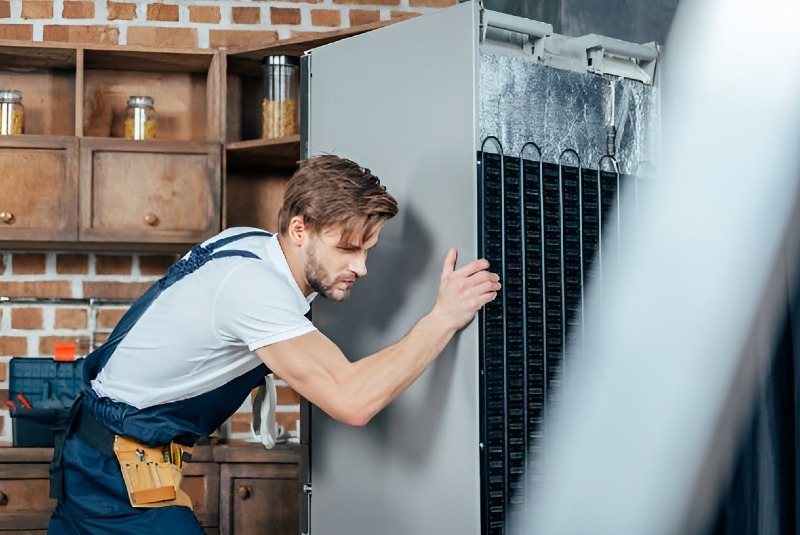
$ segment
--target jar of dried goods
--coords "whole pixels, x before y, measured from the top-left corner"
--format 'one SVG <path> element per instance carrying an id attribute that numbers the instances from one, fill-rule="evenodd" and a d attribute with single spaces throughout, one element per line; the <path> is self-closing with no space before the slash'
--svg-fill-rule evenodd
<path id="1" fill-rule="evenodd" d="M 262 133 L 262 138 L 275 138 L 293 135 L 298 133 L 299 109 L 298 103 L 299 69 L 299 58 L 283 55 L 266 56 L 262 61 L 263 80 L 264 90 L 262 105 L 263 126 Z"/>
<path id="2" fill-rule="evenodd" d="M 137 140 L 152 139 L 156 138 L 156 115 L 153 106 L 153 99 L 148 96 L 130 96 L 127 102 L 124 136 L 127 139 L 133 139 Z"/>
<path id="3" fill-rule="evenodd" d="M 5 135 L 22 134 L 24 129 L 24 109 L 21 100 L 22 96 L 20 91 L 16 90 L 0 90 L 0 135 Z"/>

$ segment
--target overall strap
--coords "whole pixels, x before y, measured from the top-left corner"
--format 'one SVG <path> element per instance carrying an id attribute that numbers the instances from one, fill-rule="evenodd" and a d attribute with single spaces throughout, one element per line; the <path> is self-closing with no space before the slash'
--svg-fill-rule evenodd
<path id="1" fill-rule="evenodd" d="M 116 348 L 135 324 L 160 294 L 174 284 L 212 260 L 225 257 L 238 256 L 247 258 L 260 259 L 257 255 L 249 251 L 241 250 L 229 250 L 213 252 L 221 247 L 235 241 L 254 236 L 270 237 L 273 235 L 265 231 L 250 231 L 220 239 L 205 246 L 199 245 L 194 246 L 189 254 L 172 265 L 164 276 L 151 286 L 126 312 L 115 327 L 106 342 L 99 348 L 86 357 L 84 364 L 83 375 L 84 387 L 88 387 L 90 383 L 99 373 L 108 361 Z"/>

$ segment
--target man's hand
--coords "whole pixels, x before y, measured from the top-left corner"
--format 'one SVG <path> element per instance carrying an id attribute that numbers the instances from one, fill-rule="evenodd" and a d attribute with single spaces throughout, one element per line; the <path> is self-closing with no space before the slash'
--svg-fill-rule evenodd
<path id="1" fill-rule="evenodd" d="M 461 329 L 469 323 L 480 308 L 497 297 L 497 293 L 501 287 L 498 274 L 487 271 L 490 263 L 484 259 L 478 259 L 457 270 L 455 268 L 458 254 L 456 249 L 452 248 L 445 259 L 436 303 L 432 312 L 444 320 L 455 330 Z"/>

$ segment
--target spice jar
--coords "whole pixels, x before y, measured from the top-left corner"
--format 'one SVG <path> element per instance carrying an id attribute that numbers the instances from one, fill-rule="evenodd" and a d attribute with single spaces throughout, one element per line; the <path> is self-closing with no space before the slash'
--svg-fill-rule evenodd
<path id="1" fill-rule="evenodd" d="M 152 139 L 156 138 L 156 117 L 152 98 L 148 96 L 130 96 L 127 102 L 124 136 L 127 139 L 133 139 L 137 140 Z"/>
<path id="2" fill-rule="evenodd" d="M 0 135 L 5 135 L 22 134 L 24 127 L 24 109 L 21 100 L 22 96 L 20 91 L 16 90 L 0 90 Z"/>
<path id="3" fill-rule="evenodd" d="M 263 125 L 262 132 L 262 138 L 273 138 L 293 135 L 298 133 L 298 111 L 299 59 L 295 57 L 282 55 L 266 56 L 262 61 L 263 80 L 264 92 L 262 104 Z"/>

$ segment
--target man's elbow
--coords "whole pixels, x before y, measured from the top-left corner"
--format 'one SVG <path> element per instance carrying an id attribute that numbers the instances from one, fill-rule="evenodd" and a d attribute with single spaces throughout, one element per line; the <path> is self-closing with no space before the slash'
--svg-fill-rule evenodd
<path id="1" fill-rule="evenodd" d="M 375 412 L 365 407 L 351 407 L 343 407 L 334 414 L 329 414 L 335 419 L 340 422 L 353 427 L 363 427 L 370 421 L 375 414 Z"/>

